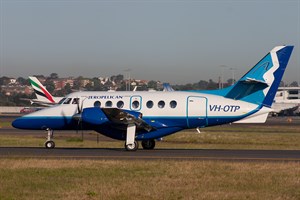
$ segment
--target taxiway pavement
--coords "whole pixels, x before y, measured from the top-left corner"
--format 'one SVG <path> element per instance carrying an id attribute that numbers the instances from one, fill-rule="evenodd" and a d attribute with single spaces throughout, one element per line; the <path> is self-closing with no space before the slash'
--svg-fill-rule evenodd
<path id="1" fill-rule="evenodd" d="M 140 149 L 134 152 L 129 152 L 121 148 L 63 148 L 47 149 L 39 147 L 0 147 L 0 158 L 23 158 L 46 159 L 94 159 L 117 160 L 165 160 L 169 159 L 174 160 L 212 160 L 247 161 L 300 161 L 300 150 L 226 150 L 204 149 L 162 149 L 146 150 Z"/>

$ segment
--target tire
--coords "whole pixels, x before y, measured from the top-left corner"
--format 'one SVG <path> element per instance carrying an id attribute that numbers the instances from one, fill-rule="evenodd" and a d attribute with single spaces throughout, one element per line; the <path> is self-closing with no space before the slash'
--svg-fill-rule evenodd
<path id="1" fill-rule="evenodd" d="M 136 151 L 138 148 L 138 142 L 136 141 L 135 140 L 133 144 L 128 144 L 127 146 L 125 142 L 125 149 L 128 151 Z"/>
<path id="2" fill-rule="evenodd" d="M 146 140 L 142 141 L 142 144 L 141 142 L 143 149 L 149 150 L 152 149 L 154 149 L 155 145 L 155 140 L 151 139 L 150 140 Z"/>
<path id="3" fill-rule="evenodd" d="M 52 149 L 56 146 L 55 145 L 54 141 L 46 141 L 45 146 L 47 149 Z"/>

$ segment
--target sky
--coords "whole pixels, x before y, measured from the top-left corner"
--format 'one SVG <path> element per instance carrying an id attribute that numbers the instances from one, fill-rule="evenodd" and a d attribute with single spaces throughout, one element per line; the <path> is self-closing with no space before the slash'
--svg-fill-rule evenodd
<path id="1" fill-rule="evenodd" d="M 0 76 L 23 77 L 41 74 L 48 76 L 52 73 L 56 73 L 61 77 L 103 77 L 122 74 L 136 79 L 155 80 L 177 84 L 195 83 L 201 80 L 212 80 L 217 81 L 220 76 L 225 80 L 232 78 L 238 79 L 252 67 L 276 45 L 294 45 L 295 47 L 283 80 L 288 83 L 295 81 L 300 82 L 300 0 L 210 0 L 195 1 L 147 0 L 125 1 L 102 0 L 0 0 Z"/>

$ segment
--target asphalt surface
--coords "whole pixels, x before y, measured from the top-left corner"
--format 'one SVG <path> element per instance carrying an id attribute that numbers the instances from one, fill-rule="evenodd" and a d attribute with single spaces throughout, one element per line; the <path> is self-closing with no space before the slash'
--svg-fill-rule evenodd
<path id="1" fill-rule="evenodd" d="M 300 150 L 224 150 L 202 149 L 162 149 L 146 150 L 140 149 L 135 152 L 129 152 L 120 148 L 61 148 L 49 149 L 33 147 L 0 147 L 0 158 L 25 158 L 48 159 L 94 159 L 117 160 L 189 160 L 216 160 L 239 161 L 300 161 Z"/>

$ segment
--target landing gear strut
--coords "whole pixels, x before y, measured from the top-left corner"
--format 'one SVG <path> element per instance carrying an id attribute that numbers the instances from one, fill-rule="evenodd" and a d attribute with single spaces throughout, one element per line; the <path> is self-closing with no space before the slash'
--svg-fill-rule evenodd
<path id="1" fill-rule="evenodd" d="M 52 130 L 48 128 L 47 131 L 47 135 L 48 133 L 47 137 L 47 141 L 45 143 L 45 147 L 51 149 L 55 147 L 55 143 L 56 142 L 52 141 L 53 137 L 53 130 Z"/>
<path id="2" fill-rule="evenodd" d="M 145 140 L 141 142 L 143 149 L 148 149 L 146 150 L 153 149 L 154 149 L 155 145 L 155 140 L 153 139 L 149 139 L 151 140 Z"/>
<path id="3" fill-rule="evenodd" d="M 138 142 L 135 140 L 136 126 L 135 124 L 128 124 L 127 129 L 126 136 L 125 149 L 128 151 L 136 151 L 138 148 Z"/>

